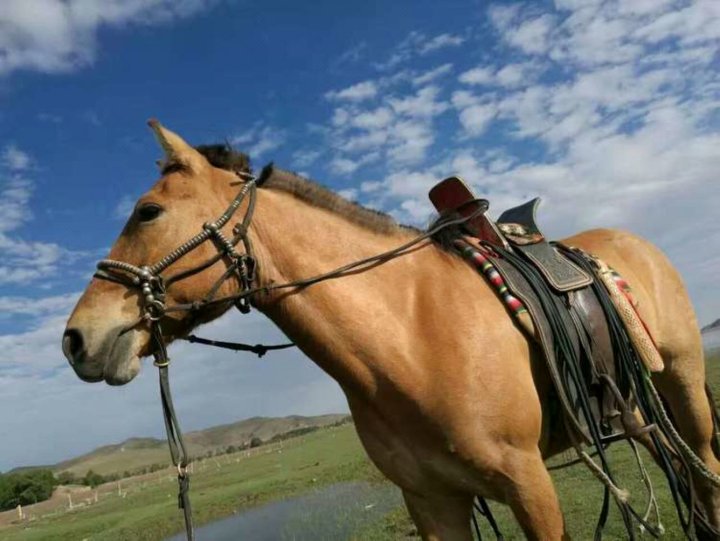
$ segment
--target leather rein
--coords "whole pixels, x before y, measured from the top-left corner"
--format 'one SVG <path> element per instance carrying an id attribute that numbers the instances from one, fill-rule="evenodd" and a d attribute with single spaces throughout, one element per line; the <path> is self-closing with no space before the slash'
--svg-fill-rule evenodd
<path id="1" fill-rule="evenodd" d="M 233 303 L 242 313 L 250 313 L 253 295 L 283 289 L 302 288 L 330 279 L 343 276 L 352 271 L 360 272 L 407 253 L 417 245 L 449 227 L 462 225 L 485 211 L 488 206 L 478 199 L 478 208 L 468 216 L 461 217 L 451 216 L 437 221 L 433 227 L 394 249 L 350 263 L 327 272 L 307 278 L 280 284 L 258 285 L 258 265 L 248 233 L 254 213 L 258 188 L 269 175 L 273 167 L 267 166 L 259 178 L 245 171 L 235 171 L 243 185 L 223 214 L 214 221 L 203 224 L 202 231 L 172 251 L 155 264 L 139 266 L 122 261 L 104 259 L 98 262 L 94 278 L 111 281 L 142 292 L 140 318 L 123 328 L 121 335 L 142 324 L 148 325 L 154 346 L 153 350 L 154 364 L 159 369 L 159 382 L 164 421 L 172 461 L 178 472 L 178 507 L 183 510 L 187 540 L 195 540 L 189 493 L 189 475 L 187 469 L 190 462 L 174 408 L 169 382 L 168 370 L 170 362 L 162 332 L 161 321 L 167 314 L 174 312 L 196 313 L 203 308 Z M 205 270 L 221 260 L 225 261 L 227 269 L 213 284 L 207 294 L 200 300 L 189 303 L 166 304 L 166 291 L 169 286 Z M 218 253 L 196 266 L 166 277 L 161 274 L 176 262 L 208 241 L 215 245 Z M 191 342 L 240 351 L 250 351 L 262 357 L 267 351 L 292 347 L 293 343 L 269 346 L 259 344 L 254 346 L 203 339 L 191 335 L 185 339 Z M 244 217 L 232 228 L 232 237 L 228 238 L 222 231 L 247 197 L 248 202 Z M 234 295 L 218 296 L 221 285 L 233 277 L 238 281 L 240 291 Z M 243 243 L 244 253 L 237 253 L 236 246 Z"/>

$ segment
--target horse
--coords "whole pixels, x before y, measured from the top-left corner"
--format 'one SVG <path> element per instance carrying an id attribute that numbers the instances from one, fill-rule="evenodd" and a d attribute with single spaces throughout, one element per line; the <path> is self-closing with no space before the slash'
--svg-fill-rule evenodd
<path id="1" fill-rule="evenodd" d="M 551 383 L 539 350 L 512 319 L 493 289 L 463 260 L 428 238 L 394 257 L 308 285 L 301 280 L 398 247 L 417 236 L 418 231 L 374 210 L 366 209 L 299 175 L 273 167 L 265 169 L 254 200 L 240 198 L 239 213 L 253 213 L 244 233 L 246 249 L 252 247 L 257 286 L 249 297 L 250 304 L 271 319 L 307 356 L 338 382 L 345 395 L 360 439 L 370 459 L 385 476 L 401 489 L 407 509 L 423 539 L 437 541 L 470 541 L 473 498 L 478 495 L 508 504 L 529 540 L 568 539 L 565 522 L 545 459 L 570 447 L 568 435 L 550 422 Z M 681 277 L 664 254 L 649 242 L 621 230 L 595 229 L 574 235 L 562 241 L 604 259 L 632 285 L 641 315 L 661 354 L 666 368 L 652 377 L 676 421 L 680 435 L 711 472 L 720 473 L 720 463 L 712 450 L 713 418 L 705 387 L 703 348 L 696 318 Z M 220 215 L 250 181 L 248 156 L 219 146 L 194 147 L 155 121 L 151 125 L 165 153 L 158 182 L 140 198 L 108 257 L 140 269 L 155 263 L 206 226 L 209 218 Z M 141 291 L 121 281 L 94 276 L 71 313 L 61 347 L 75 372 L 83 381 L 125 385 L 139 373 L 142 359 L 155 353 L 158 347 L 146 319 L 139 318 L 150 290 Z M 227 271 L 227 260 L 217 256 L 217 243 L 204 242 L 162 271 L 183 276 L 163 291 L 165 304 L 197 308 L 156 314 L 162 320 L 162 348 L 229 310 L 244 284 Z M 720 527 L 720 489 L 698 474 L 694 478 L 701 507 L 714 527 Z M 226 241 L 239 231 L 230 220 L 219 229 Z M 201 303 L 212 292 L 221 302 Z M 273 286 L 295 282 L 299 285 L 284 289 Z"/>

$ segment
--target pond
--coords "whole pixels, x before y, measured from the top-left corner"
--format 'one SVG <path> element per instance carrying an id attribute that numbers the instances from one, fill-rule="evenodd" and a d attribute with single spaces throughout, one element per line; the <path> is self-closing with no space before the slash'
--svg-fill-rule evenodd
<path id="1" fill-rule="evenodd" d="M 238 539 L 246 539 L 256 541 L 275 541 L 279 540 L 298 541 L 349 540 L 353 533 L 365 525 L 381 517 L 402 503 L 400 492 L 395 488 L 387 484 L 372 485 L 367 483 L 355 482 L 330 485 L 299 496 L 253 508 L 233 516 L 212 522 L 196 529 L 197 541 L 234 541 Z M 172 537 L 167 541 L 181 541 L 185 539 L 183 534 Z"/>

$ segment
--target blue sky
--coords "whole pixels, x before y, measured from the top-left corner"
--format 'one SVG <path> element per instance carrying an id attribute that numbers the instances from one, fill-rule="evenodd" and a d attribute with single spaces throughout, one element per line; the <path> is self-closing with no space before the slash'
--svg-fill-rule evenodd
<path id="1" fill-rule="evenodd" d="M 720 317 L 717 273 L 720 266 L 719 183 L 720 147 L 718 47 L 720 38 L 720 5 L 712 1 L 637 0 L 633 2 L 590 0 L 515 3 L 466 0 L 381 2 L 184 0 L 8 0 L 0 8 L 0 352 L 0 432 L 3 436 L 0 470 L 20 464 L 50 462 L 132 435 L 160 435 L 162 428 L 153 372 L 148 370 L 129 386 L 119 389 L 83 384 L 68 369 L 58 347 L 63 323 L 98 259 L 107 252 L 135 200 L 156 178 L 154 160 L 160 155 L 144 122 L 154 116 L 195 144 L 227 140 L 250 154 L 256 167 L 270 161 L 306 174 L 367 205 L 390 212 L 401 221 L 423 226 L 432 215 L 424 194 L 435 181 L 459 172 L 499 211 L 538 194 L 544 199 L 540 220 L 555 238 L 595 226 L 624 227 L 646 236 L 667 252 L 684 276 L 702 324 Z M 332 381 L 298 353 L 286 352 L 263 362 L 179 345 L 174 380 L 182 422 L 189 430 L 248 416 L 345 411 L 345 401 Z M 259 315 L 246 319 L 231 315 L 209 327 L 205 334 L 255 341 L 283 338 Z"/>

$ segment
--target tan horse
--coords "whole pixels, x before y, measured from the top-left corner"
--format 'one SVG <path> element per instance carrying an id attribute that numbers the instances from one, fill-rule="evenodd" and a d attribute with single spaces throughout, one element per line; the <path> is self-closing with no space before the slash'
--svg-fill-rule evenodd
<path id="1" fill-rule="evenodd" d="M 566 447 L 564 434 L 551 434 L 545 407 L 549 382 L 538 350 L 517 327 L 493 290 L 467 263 L 428 241 L 412 252 L 367 270 L 300 289 L 254 296 L 252 304 L 276 323 L 307 355 L 339 383 L 347 397 L 359 435 L 370 458 L 387 477 L 401 488 L 408 508 L 424 540 L 469 540 L 473 495 L 481 495 L 509 504 L 529 539 L 556 540 L 567 538 L 563 517 L 544 458 Z M 395 247 L 418 234 L 385 216 L 357 206 L 296 175 L 275 169 L 257 194 L 257 204 L 249 235 L 255 247 L 261 284 L 281 283 L 311 276 Z M 677 419 L 681 434 L 712 471 L 720 473 L 720 465 L 711 451 L 712 419 L 704 388 L 703 351 L 696 318 L 680 277 L 660 250 L 632 234 L 610 230 L 589 230 L 565 240 L 596 255 L 613 265 L 633 286 L 644 319 L 659 346 L 666 368 L 655 380 Z M 143 196 L 110 253 L 111 258 L 139 265 L 152 264 L 199 231 L 203 223 L 220 215 L 242 184 L 233 172 L 210 164 L 207 158 L 170 131 L 159 128 L 168 157 L 160 180 Z M 140 369 L 140 359 L 151 354 L 152 340 L 142 322 L 120 336 L 120 329 L 136 322 L 141 304 L 139 293 L 112 282 L 93 279 L 79 301 L 67 325 L 62 348 L 80 379 L 118 385 L 130 382 Z M 221 262 L 169 288 L 168 305 L 201 299 L 226 267 Z M 194 325 L 215 319 L 232 306 L 228 303 L 190 319 L 186 313 L 171 314 L 163 324 L 167 342 L 187 334 Z M 699 478 L 702 503 L 715 526 L 720 525 L 720 498 L 707 482 Z M 192 268 L 216 252 L 209 243 L 174 264 L 172 271 Z M 221 294 L 237 293 L 238 285 L 230 279 L 222 285 Z M 248 167 L 242 159 L 232 167 Z"/>

